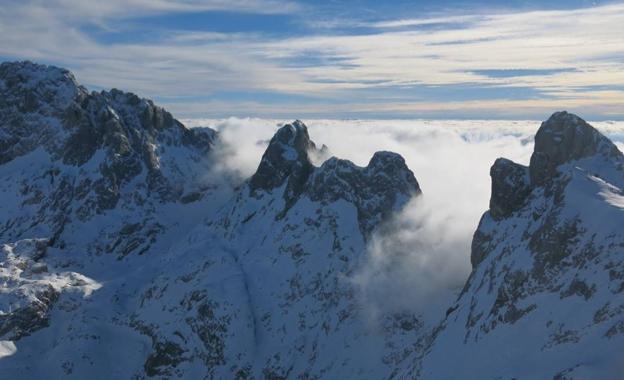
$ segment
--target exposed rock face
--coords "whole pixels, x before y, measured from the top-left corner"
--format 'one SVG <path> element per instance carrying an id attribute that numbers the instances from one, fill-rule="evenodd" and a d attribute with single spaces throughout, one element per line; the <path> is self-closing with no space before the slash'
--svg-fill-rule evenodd
<path id="1" fill-rule="evenodd" d="M 400 155 L 390 152 L 376 152 L 366 167 L 361 168 L 346 160 L 338 159 L 334 157 L 327 160 L 313 174 L 309 180 L 306 193 L 312 200 L 329 203 L 344 199 L 354 204 L 358 211 L 358 218 L 361 231 L 367 236 L 379 223 L 390 215 L 410 198 L 421 194 L 420 186 Z"/>
<path id="2" fill-rule="evenodd" d="M 47 66 L 42 66 L 27 62 L 1 63 L 0 68 L 0 122 L 2 126 L 2 132 L 0 136 L 0 164 L 6 163 L 17 157 L 28 153 L 42 145 L 48 149 L 61 151 L 62 143 L 59 135 L 62 131 L 57 125 L 64 116 L 64 112 L 71 104 L 74 99 L 79 100 L 86 95 L 86 90 L 79 86 L 72 74 L 65 70 Z"/>
<path id="3" fill-rule="evenodd" d="M 310 139 L 306 125 L 298 120 L 280 128 L 270 142 L 268 147 L 255 174 L 251 178 L 249 183 L 252 193 L 258 195 L 260 190 L 270 191 L 285 184 L 284 197 L 286 211 L 302 194 L 314 201 L 329 203 L 344 199 L 354 204 L 358 210 L 358 217 L 361 230 L 366 236 L 385 218 L 390 215 L 397 206 L 413 196 L 419 195 L 421 191 L 418 183 L 400 155 L 390 152 L 376 152 L 366 167 L 361 168 L 349 161 L 332 157 L 324 161 L 320 168 L 315 168 L 312 162 L 311 155 L 320 157 L 325 155 L 328 149 L 325 145 L 320 151 Z"/>
<path id="4" fill-rule="evenodd" d="M 36 331 L 49 325 L 50 311 L 59 298 L 61 292 L 78 292 L 86 295 L 100 286 L 96 283 L 80 274 L 66 271 L 49 273 L 44 261 L 48 241 L 43 239 L 30 239 L 16 242 L 12 244 L 5 244 L 0 247 L 0 308 L 0 340 L 18 340 Z"/>
<path id="5" fill-rule="evenodd" d="M 310 158 L 310 154 L 320 154 L 315 145 L 310 139 L 305 124 L 298 120 L 280 128 L 272 139 L 255 174 L 250 178 L 249 187 L 252 193 L 258 195 L 259 189 L 268 192 L 285 184 L 283 194 L 285 202 L 285 211 L 302 196 L 327 204 L 343 199 L 356 206 L 362 232 L 366 236 L 385 218 L 412 197 L 419 195 L 421 191 L 418 183 L 400 155 L 390 152 L 375 152 L 366 168 L 359 167 L 349 161 L 332 157 L 328 159 L 318 168 L 314 167 Z"/>
<path id="6" fill-rule="evenodd" d="M 538 186 L 542 185 L 554 176 L 557 167 L 567 162 L 599 154 L 608 157 L 616 157 L 621 154 L 617 148 L 611 141 L 582 119 L 575 115 L 562 111 L 553 114 L 547 121 L 543 122 L 535 137 L 535 148 L 531 158 L 530 169 L 531 184 Z"/>
<path id="7" fill-rule="evenodd" d="M 528 168 L 503 158 L 496 160 L 490 171 L 492 182 L 492 189 L 490 203 L 490 212 L 493 218 L 498 219 L 503 218 L 522 207 L 524 201 L 530 192 L 531 188 L 529 181 Z"/>
<path id="8" fill-rule="evenodd" d="M 624 335 L 621 327 L 624 322 L 624 251 L 624 157 L 609 140 L 575 115 L 560 112 L 543 123 L 536 135 L 535 151 L 528 169 L 504 159 L 498 159 L 492 168 L 492 194 L 490 210 L 483 215 L 472 244 L 472 273 L 456 303 L 450 307 L 446 317 L 433 334 L 424 353 L 404 369 L 403 375 L 410 378 L 415 372 L 423 378 L 502 378 L 617 378 L 622 374 L 621 353 L 624 348 Z"/>
<path id="9" fill-rule="evenodd" d="M 497 159 L 491 169 L 492 191 L 488 216 L 496 220 L 504 219 L 522 207 L 534 188 L 546 186 L 548 192 L 556 191 L 560 195 L 557 199 L 561 198 L 561 187 L 565 185 L 566 178 L 558 178 L 557 168 L 564 164 L 587 157 L 607 161 L 607 165 L 618 166 L 618 162 L 622 160 L 622 154 L 613 143 L 585 121 L 575 115 L 563 111 L 554 113 L 547 121 L 543 122 L 535 136 L 535 148 L 528 168 L 503 158 Z M 483 236 L 478 229 L 473 242 L 471 261 L 474 268 L 481 260 Z M 562 179 L 557 185 L 548 183 L 555 179 Z"/>
<path id="10" fill-rule="evenodd" d="M 269 191 L 283 184 L 285 180 L 289 180 L 287 194 L 294 196 L 298 195 L 303 184 L 306 180 L 313 167 L 308 155 L 309 150 L 316 150 L 315 144 L 310 140 L 306 126 L 301 121 L 297 120 L 280 128 L 271 140 L 268 147 L 263 156 L 256 173 L 251 177 L 250 186 L 252 190 L 261 189 Z"/>
<path id="11" fill-rule="evenodd" d="M 294 202 L 304 189 L 305 184 L 314 167 L 309 156 L 309 151 L 316 151 L 316 147 L 309 137 L 307 128 L 301 121 L 297 120 L 280 128 L 271 140 L 267 149 L 264 154 L 257 170 L 250 180 L 250 188 L 253 193 L 259 190 L 270 191 L 286 183 L 284 197 L 287 208 Z"/>
<path id="12" fill-rule="evenodd" d="M 17 195 L 15 199 L 0 205 L 0 243 L 31 237 L 47 237 L 52 245 L 62 247 L 72 239 L 64 239 L 73 223 L 84 223 L 115 210 L 128 210 L 128 215 L 117 218 L 126 222 L 117 230 L 106 231 L 90 249 L 94 253 L 100 253 L 114 245 L 119 255 L 124 256 L 133 251 L 145 252 L 158 231 L 163 229 L 166 224 L 151 216 L 154 204 L 182 201 L 189 194 L 204 194 L 210 185 L 202 182 L 200 173 L 206 171 L 207 156 L 216 136 L 213 130 L 205 129 L 188 130 L 167 112 L 150 101 L 118 90 L 88 93 L 68 70 L 26 62 L 0 64 L 0 175 L 5 183 L 5 189 Z M 127 235 L 133 229 L 133 235 L 119 241 L 109 235 Z M 129 211 L 138 207 L 142 209 L 141 213 Z"/>

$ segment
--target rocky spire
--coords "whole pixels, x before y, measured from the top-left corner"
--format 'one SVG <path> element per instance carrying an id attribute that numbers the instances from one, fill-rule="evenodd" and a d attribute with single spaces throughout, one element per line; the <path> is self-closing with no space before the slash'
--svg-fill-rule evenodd
<path id="1" fill-rule="evenodd" d="M 490 169 L 491 183 L 490 213 L 494 219 L 500 219 L 505 217 L 522 207 L 525 199 L 532 189 L 529 182 L 528 168 L 504 158 L 498 158 Z"/>
<path id="2" fill-rule="evenodd" d="M 598 154 L 609 157 L 621 156 L 621 153 L 613 143 L 581 118 L 562 110 L 553 114 L 547 121 L 543 122 L 535 136 L 535 146 L 529 168 L 531 184 L 539 187 L 555 174 L 556 167 L 570 161 Z"/>
<path id="3" fill-rule="evenodd" d="M 249 184 L 252 194 L 259 194 L 258 190 L 270 191 L 285 184 L 284 197 L 286 203 L 282 215 L 303 195 L 314 201 L 329 203 L 342 199 L 353 204 L 357 209 L 361 232 L 366 236 L 383 220 L 393 212 L 398 210 L 410 199 L 421 194 L 420 187 L 413 173 L 407 166 L 403 157 L 396 153 L 381 151 L 375 153 L 366 167 L 359 167 L 350 161 L 333 157 L 323 161 L 321 167 L 315 167 L 310 157 L 311 153 L 326 156 L 327 146 L 319 150 L 309 137 L 307 127 L 298 120 L 280 128 L 271 140 L 256 172 L 251 178 Z"/>
<path id="4" fill-rule="evenodd" d="M 252 192 L 259 190 L 271 190 L 280 186 L 288 179 L 288 183 L 285 196 L 291 197 L 301 192 L 301 188 L 314 168 L 307 151 L 315 149 L 315 144 L 310 140 L 306 125 L 302 122 L 297 120 L 290 124 L 286 124 L 278 130 L 271 140 L 263 156 L 256 173 L 251 177 L 250 186 Z"/>
<path id="5" fill-rule="evenodd" d="M 87 96 L 87 90 L 80 85 L 72 73 L 65 69 L 53 66 L 42 65 L 28 61 L 18 61 L 16 62 L 3 62 L 0 67 L 0 107 L 10 104 L 14 106 L 21 112 L 27 113 L 41 110 L 43 106 L 59 109 L 65 108 L 78 97 Z"/>

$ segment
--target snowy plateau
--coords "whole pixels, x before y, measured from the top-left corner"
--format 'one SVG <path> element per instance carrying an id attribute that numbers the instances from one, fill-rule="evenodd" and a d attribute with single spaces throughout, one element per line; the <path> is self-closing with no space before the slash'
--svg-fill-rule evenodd
<path id="1" fill-rule="evenodd" d="M 67 70 L 26 61 L 0 64 L 0 379 L 624 379 L 624 124 L 613 122 L 590 124 L 568 111 L 556 112 L 544 122 L 460 121 L 310 121 L 310 129 L 300 120 L 287 123 L 259 119 L 179 120 L 151 101 L 120 90 L 90 92 Z"/>

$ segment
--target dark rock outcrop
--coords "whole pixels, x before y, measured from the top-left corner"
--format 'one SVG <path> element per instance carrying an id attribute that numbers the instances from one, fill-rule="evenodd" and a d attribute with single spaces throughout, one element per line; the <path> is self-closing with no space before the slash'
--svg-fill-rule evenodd
<path id="1" fill-rule="evenodd" d="M 414 175 L 400 155 L 390 152 L 376 152 L 366 167 L 359 167 L 350 161 L 333 157 L 324 161 L 320 167 L 315 167 L 310 158 L 311 153 L 322 157 L 328 149 L 325 145 L 319 150 L 314 142 L 310 140 L 307 128 L 303 122 L 298 120 L 280 128 L 271 140 L 256 172 L 251 178 L 249 184 L 252 195 L 262 191 L 270 191 L 285 184 L 284 197 L 287 206 L 282 215 L 302 196 L 306 196 L 312 200 L 328 203 L 343 199 L 355 205 L 358 210 L 358 216 L 361 231 L 366 235 L 401 204 L 405 203 L 410 198 L 421 194 L 420 187 Z"/>
<path id="2" fill-rule="evenodd" d="M 576 115 L 561 111 L 553 114 L 547 121 L 543 122 L 535 136 L 535 147 L 531 158 L 529 170 L 532 185 L 537 186 L 542 185 L 554 175 L 557 167 L 569 161 L 599 154 L 608 157 L 614 157 L 622 154 L 613 143 L 585 121 Z"/>
<path id="3" fill-rule="evenodd" d="M 521 209 L 527 202 L 535 188 L 546 186 L 546 193 L 554 195 L 554 201 L 560 201 L 567 183 L 565 179 L 553 182 L 558 176 L 557 167 L 572 161 L 594 156 L 606 160 L 616 160 L 622 161 L 624 156 L 612 142 L 580 117 L 562 110 L 553 114 L 549 119 L 542 123 L 535 136 L 535 145 L 529 168 L 503 158 L 497 159 L 491 169 L 490 174 L 492 181 L 490 204 L 489 210 L 483 217 L 474 235 L 471 250 L 471 261 L 473 268 L 481 262 L 494 247 L 489 235 L 481 227 L 483 223 L 489 223 L 491 218 L 495 221 L 499 221 L 509 217 L 512 213 Z"/>
<path id="4" fill-rule="evenodd" d="M 490 213 L 494 219 L 500 219 L 509 215 L 520 208 L 523 204 L 531 189 L 529 181 L 528 168 L 503 158 L 498 158 L 491 168 L 490 173 L 492 184 L 491 188 L 490 209 Z"/>
<path id="5" fill-rule="evenodd" d="M 624 186 L 624 158 L 612 142 L 580 118 L 565 112 L 558 112 L 542 124 L 535 137 L 535 148 L 529 168 L 499 158 L 491 168 L 492 192 L 489 211 L 484 213 L 473 238 L 471 255 L 472 271 L 461 293 L 431 337 L 423 354 L 408 371 L 402 373 L 406 378 L 415 373 L 424 378 L 561 378 L 617 378 L 621 371 L 621 359 L 618 354 L 624 345 L 624 334 L 618 329 L 624 316 L 624 261 L 622 257 L 624 215 L 621 202 Z"/>
<path id="6" fill-rule="evenodd" d="M 333 157 L 324 162 L 314 173 L 311 177 L 307 186 L 306 194 L 313 200 L 325 202 L 333 202 L 339 199 L 344 199 L 354 204 L 358 210 L 358 217 L 361 231 L 368 235 L 377 224 L 396 210 L 397 206 L 410 198 L 421 194 L 421 189 L 413 173 L 407 166 L 404 159 L 398 154 L 390 152 L 376 152 L 366 167 L 358 167 L 350 161 Z"/>
<path id="7" fill-rule="evenodd" d="M 313 165 L 307 153 L 311 150 L 316 150 L 315 144 L 310 140 L 306 126 L 301 121 L 297 120 L 292 123 L 281 127 L 272 138 L 264 154 L 257 170 L 250 180 L 250 187 L 253 192 L 260 190 L 271 190 L 282 185 L 287 180 L 287 186 L 284 194 L 287 199 L 295 198 L 301 193 L 304 185 L 313 169 Z"/>
<path id="8" fill-rule="evenodd" d="M 13 340 L 18 340 L 40 329 L 48 326 L 49 322 L 49 313 L 51 308 L 58 298 L 59 292 L 50 286 L 48 288 L 35 294 L 36 302 L 32 302 L 22 307 L 0 315 L 0 339 Z"/>

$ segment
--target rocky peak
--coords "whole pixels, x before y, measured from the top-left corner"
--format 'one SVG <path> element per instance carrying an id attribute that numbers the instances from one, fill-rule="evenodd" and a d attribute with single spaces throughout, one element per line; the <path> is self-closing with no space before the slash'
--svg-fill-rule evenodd
<path id="1" fill-rule="evenodd" d="M 553 176 L 558 166 L 570 161 L 599 154 L 608 157 L 621 156 L 621 153 L 613 143 L 580 117 L 562 110 L 553 114 L 547 121 L 543 122 L 535 136 L 535 147 L 530 163 L 529 171 L 532 185 L 540 186 Z"/>
<path id="2" fill-rule="evenodd" d="M 36 165 L 27 177 L 17 173 L 8 172 L 13 178 L 4 181 L 19 183 L 22 188 L 15 203 L 30 210 L 31 215 L 17 220 L 11 213 L 0 213 L 0 238 L 15 240 L 40 235 L 30 235 L 30 229 L 34 226 L 44 230 L 41 236 L 49 237 L 51 245 L 61 247 L 66 226 L 74 221 L 87 222 L 97 214 L 128 212 L 128 219 L 142 218 L 134 229 L 136 234 L 150 233 L 160 227 L 147 204 L 185 202 L 190 199 L 199 200 L 211 188 L 201 176 L 209 163 L 208 153 L 216 137 L 216 132 L 209 129 L 188 129 L 162 108 L 134 94 L 114 89 L 109 91 L 89 92 L 77 82 L 73 74 L 65 69 L 28 62 L 12 62 L 0 64 L 0 169 L 6 164 L 20 165 L 33 161 Z M 104 237 L 99 240 L 104 247 L 108 239 Z M 146 212 L 130 215 L 138 209 Z"/>
<path id="3" fill-rule="evenodd" d="M 258 190 L 270 191 L 285 184 L 284 195 L 285 207 L 278 215 L 283 216 L 302 194 L 313 201 L 328 203 L 343 200 L 353 204 L 357 209 L 361 232 L 366 236 L 387 216 L 401 208 L 411 197 L 421 194 L 420 187 L 413 173 L 407 166 L 403 157 L 398 154 L 384 151 L 376 152 L 366 167 L 361 167 L 348 160 L 331 157 L 327 159 L 318 168 L 312 163 L 311 155 L 326 156 L 328 148 L 324 146 L 320 149 L 310 140 L 306 125 L 298 120 L 280 128 L 272 138 L 257 170 L 250 180 L 250 191 L 258 196 Z"/>
<path id="4" fill-rule="evenodd" d="M 504 158 L 498 158 L 490 169 L 491 185 L 491 194 L 489 206 L 489 211 L 484 214 L 477 229 L 474 234 L 471 246 L 471 263 L 473 270 L 483 261 L 491 248 L 489 245 L 489 238 L 487 234 L 483 232 L 483 226 L 488 223 L 490 217 L 496 222 L 511 216 L 512 213 L 522 209 L 526 202 L 533 188 L 531 185 L 529 177 L 529 168 Z"/>
<path id="5" fill-rule="evenodd" d="M 561 200 L 570 176 L 563 177 L 562 181 L 555 181 L 558 167 L 572 161 L 593 157 L 604 161 L 599 164 L 599 168 L 608 170 L 612 162 L 616 163 L 615 168 L 621 168 L 624 161 L 623 155 L 610 140 L 578 116 L 564 111 L 554 113 L 548 120 L 542 123 L 535 136 L 535 145 L 529 168 L 503 158 L 497 159 L 491 169 L 490 173 L 492 182 L 489 212 L 484 215 L 473 239 L 471 253 L 471 262 L 474 269 L 486 256 L 490 248 L 488 235 L 482 227 L 492 220 L 497 221 L 510 217 L 513 212 L 520 211 L 528 204 L 537 201 L 531 195 L 534 189 L 546 186 L 545 196 L 555 196 L 554 200 Z M 596 166 L 579 163 L 586 170 L 596 170 Z"/>
<path id="6" fill-rule="evenodd" d="M 492 180 L 492 192 L 490 202 L 490 215 L 496 220 L 507 217 L 513 212 L 521 208 L 533 188 L 546 184 L 555 176 L 557 167 L 571 161 L 598 155 L 606 159 L 621 158 L 622 154 L 613 143 L 581 118 L 565 111 L 555 113 L 546 121 L 542 123 L 535 136 L 535 147 L 528 168 L 503 158 L 499 158 L 492 167 L 490 173 Z"/>
<path id="7" fill-rule="evenodd" d="M 360 167 L 349 161 L 333 157 L 324 162 L 321 167 L 317 168 L 306 185 L 306 193 L 311 199 L 326 202 L 333 202 L 339 199 L 343 199 L 354 204 L 358 210 L 358 218 L 361 230 L 364 236 L 368 236 L 373 229 L 392 212 L 398 211 L 411 197 L 421 195 L 421 190 L 413 173 L 407 166 L 402 156 L 392 152 L 381 151 L 375 153 L 366 167 Z"/>
<path id="8" fill-rule="evenodd" d="M 50 66 L 36 64 L 28 61 L 22 62 L 8 62 L 0 64 L 0 164 L 6 163 L 35 149 L 40 146 L 44 146 L 47 151 L 62 150 L 63 131 L 60 127 L 60 121 L 64 116 L 64 111 L 74 104 L 74 99 L 83 99 L 87 94 L 87 90 L 79 86 L 73 75 L 66 70 Z"/>
<path id="9" fill-rule="evenodd" d="M 608 139 L 580 118 L 566 112 L 558 112 L 542 124 L 535 137 L 535 149 L 529 168 L 501 158 L 491 168 L 492 190 L 489 212 L 484 214 L 474 235 L 471 250 L 472 272 L 455 304 L 448 311 L 445 319 L 435 331 L 432 346 L 423 362 L 421 376 L 457 377 L 502 378 L 616 378 L 621 371 L 619 356 L 610 356 L 612 351 L 620 352 L 624 339 L 622 324 L 624 312 L 624 262 L 622 258 L 624 216 L 621 203 L 624 186 L 622 155 Z M 485 374 L 481 363 L 468 360 L 444 373 L 449 367 L 439 364 L 449 362 L 458 363 L 475 351 L 480 351 L 485 361 L 501 363 L 496 371 Z M 608 372 L 596 372 L 585 364 L 597 360 L 604 362 Z M 529 365 L 509 371 L 521 355 Z M 504 348 L 514 340 L 514 355 L 506 355 Z M 550 368 L 534 371 L 544 363 Z M 598 359 L 588 359 L 588 352 Z"/>
<path id="10" fill-rule="evenodd" d="M 413 173 L 409 170 L 403 157 L 397 153 L 386 151 L 379 151 L 374 153 L 366 168 L 372 174 L 381 175 L 385 175 L 389 177 L 402 176 L 407 175 L 408 179 L 413 178 Z"/>
<path id="11" fill-rule="evenodd" d="M 15 106 L 20 112 L 32 112 L 38 109 L 42 102 L 60 108 L 65 107 L 78 96 L 86 95 L 87 91 L 84 87 L 80 86 L 73 74 L 66 69 L 34 63 L 29 61 L 20 61 L 16 62 L 3 62 L 0 66 L 0 107 L 10 105 Z"/>
<path id="12" fill-rule="evenodd" d="M 501 219 L 511 214 L 522 206 L 526 197 L 531 192 L 531 187 L 529 181 L 528 168 L 504 158 L 498 158 L 490 169 L 491 183 L 490 213 L 494 219 Z"/>
<path id="13" fill-rule="evenodd" d="M 183 145 L 195 148 L 206 154 L 214 139 L 215 135 L 187 129 L 169 113 L 149 100 L 116 89 L 90 93 L 78 83 L 73 74 L 65 69 L 25 61 L 1 63 L 0 68 L 0 165 L 42 147 L 55 159 L 61 158 L 64 163 L 79 166 L 89 161 L 96 151 L 103 148 L 107 151 L 110 160 L 126 159 L 131 156 L 136 156 L 131 165 L 134 170 L 140 160 L 149 168 L 154 168 L 157 160 L 152 147 L 159 145 Z"/>
<path id="14" fill-rule="evenodd" d="M 257 170 L 250 180 L 251 191 L 261 190 L 271 190 L 282 185 L 287 178 L 288 183 L 285 195 L 290 197 L 300 193 L 303 185 L 313 169 L 313 165 L 308 154 L 309 150 L 315 150 L 316 146 L 309 138 L 307 128 L 303 122 L 297 120 L 290 124 L 286 124 L 278 130 L 271 140 L 264 154 Z"/>

